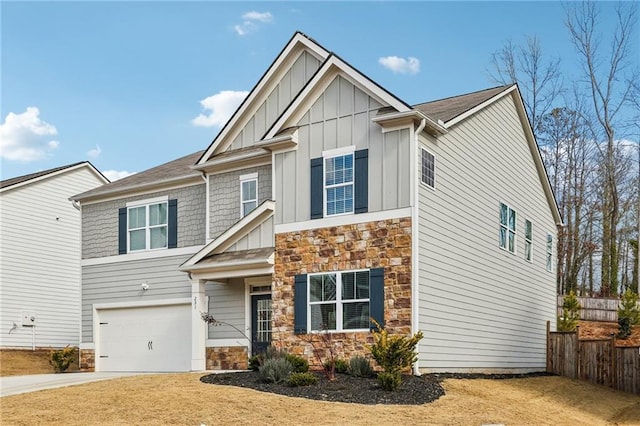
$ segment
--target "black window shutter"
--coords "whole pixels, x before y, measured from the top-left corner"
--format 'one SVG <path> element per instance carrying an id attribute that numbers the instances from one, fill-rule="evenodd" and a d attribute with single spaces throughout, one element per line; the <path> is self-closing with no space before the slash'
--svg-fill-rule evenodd
<path id="1" fill-rule="evenodd" d="M 323 203 L 324 197 L 323 190 L 324 192 L 323 179 L 323 158 L 315 158 L 311 160 L 311 183 L 310 187 L 311 219 L 323 218 Z"/>
<path id="2" fill-rule="evenodd" d="M 177 199 L 170 199 L 168 202 L 168 248 L 177 248 Z"/>
<path id="3" fill-rule="evenodd" d="M 384 329 L 384 268 L 376 268 L 370 270 L 370 279 L 369 283 L 370 287 L 370 312 L 372 319 L 376 321 Z M 375 324 L 371 321 L 370 330 L 376 330 Z"/>
<path id="4" fill-rule="evenodd" d="M 354 188 L 355 197 L 354 204 L 354 213 L 364 213 L 368 211 L 368 149 L 355 151 L 354 160 L 355 165 Z"/>
<path id="5" fill-rule="evenodd" d="M 127 207 L 124 208 L 120 208 L 118 212 L 118 224 L 119 228 L 118 232 L 118 236 L 119 254 L 127 254 Z"/>
<path id="6" fill-rule="evenodd" d="M 294 288 L 294 334 L 307 334 L 307 275 L 305 274 L 295 275 Z"/>

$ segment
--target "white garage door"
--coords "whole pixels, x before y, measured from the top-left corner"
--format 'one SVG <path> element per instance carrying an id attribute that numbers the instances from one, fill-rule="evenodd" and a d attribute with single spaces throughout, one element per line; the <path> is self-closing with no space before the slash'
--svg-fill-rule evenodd
<path id="1" fill-rule="evenodd" d="M 190 305 L 170 305 L 114 309 L 98 309 L 99 344 L 97 357 L 99 362 L 98 369 L 104 371 L 157 372 L 189 371 L 191 360 L 191 318 Z"/>

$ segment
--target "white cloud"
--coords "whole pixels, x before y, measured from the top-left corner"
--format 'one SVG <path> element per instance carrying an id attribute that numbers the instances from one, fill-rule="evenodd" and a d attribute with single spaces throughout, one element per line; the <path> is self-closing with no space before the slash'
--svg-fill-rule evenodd
<path id="1" fill-rule="evenodd" d="M 251 11 L 243 14 L 242 16 L 243 22 L 234 26 L 234 31 L 240 36 L 244 36 L 256 32 L 259 28 L 258 23 L 269 23 L 273 21 L 273 15 L 269 12 L 263 12 Z"/>
<path id="2" fill-rule="evenodd" d="M 243 100 L 245 99 L 249 92 L 245 91 L 237 91 L 225 90 L 199 101 L 204 111 L 195 118 L 190 121 L 194 126 L 208 127 L 219 127 L 223 126 Z"/>
<path id="3" fill-rule="evenodd" d="M 96 144 L 95 148 L 91 149 L 92 150 L 87 151 L 87 156 L 90 158 L 95 158 L 99 157 L 102 151 L 98 144 L 97 146 Z"/>
<path id="4" fill-rule="evenodd" d="M 135 174 L 137 172 L 120 171 L 112 170 L 108 170 L 102 172 L 104 176 L 108 178 L 111 182 L 124 178 L 131 175 Z"/>
<path id="5" fill-rule="evenodd" d="M 418 58 L 412 57 L 404 58 L 396 56 L 388 56 L 379 58 L 378 62 L 384 67 L 396 73 L 405 74 L 418 74 L 420 67 L 420 62 Z"/>
<path id="6" fill-rule="evenodd" d="M 28 162 L 43 159 L 53 151 L 59 147 L 59 142 L 49 137 L 57 135 L 57 129 L 52 125 L 40 119 L 39 115 L 41 111 L 36 107 L 28 107 L 25 112 L 17 114 L 12 112 L 8 113 L 3 124 L 0 124 L 0 157 L 10 160 Z"/>

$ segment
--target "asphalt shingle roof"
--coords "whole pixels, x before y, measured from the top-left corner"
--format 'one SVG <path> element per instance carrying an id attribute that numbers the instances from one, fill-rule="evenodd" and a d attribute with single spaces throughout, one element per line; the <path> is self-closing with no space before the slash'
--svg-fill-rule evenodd
<path id="1" fill-rule="evenodd" d="M 21 176 L 15 177 L 0 181 L 0 188 L 4 188 L 25 182 L 34 179 L 69 168 L 85 163 L 84 161 L 75 163 L 50 169 Z"/>

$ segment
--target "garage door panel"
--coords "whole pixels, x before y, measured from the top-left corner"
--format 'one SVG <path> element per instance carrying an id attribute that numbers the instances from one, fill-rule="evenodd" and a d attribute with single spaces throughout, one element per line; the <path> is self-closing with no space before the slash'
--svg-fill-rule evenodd
<path id="1" fill-rule="evenodd" d="M 169 305 L 134 308 L 112 309 L 99 310 L 99 343 L 100 371 L 186 371 L 190 370 L 191 328 L 190 305 Z"/>

